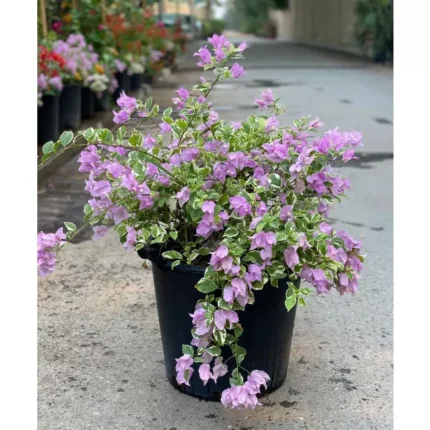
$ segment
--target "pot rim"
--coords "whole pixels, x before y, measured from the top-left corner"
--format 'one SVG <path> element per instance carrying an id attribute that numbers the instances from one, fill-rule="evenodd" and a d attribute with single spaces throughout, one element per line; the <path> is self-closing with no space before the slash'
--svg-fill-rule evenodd
<path id="1" fill-rule="evenodd" d="M 149 260 L 159 268 L 162 270 L 168 270 L 172 271 L 171 267 L 173 260 L 169 260 L 162 257 L 158 249 L 154 247 L 144 247 L 137 251 L 138 255 L 143 259 Z M 203 266 L 189 265 L 181 263 L 175 266 L 173 271 L 188 273 L 192 273 L 204 275 L 206 269 L 210 265 Z"/>

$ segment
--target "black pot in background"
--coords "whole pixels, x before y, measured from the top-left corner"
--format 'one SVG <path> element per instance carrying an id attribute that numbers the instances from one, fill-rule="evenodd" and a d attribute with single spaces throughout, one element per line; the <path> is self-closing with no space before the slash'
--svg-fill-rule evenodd
<path id="1" fill-rule="evenodd" d="M 142 85 L 143 81 L 143 73 L 138 73 L 140 74 L 135 74 L 131 75 L 130 82 L 130 88 L 131 90 L 140 89 Z"/>
<path id="2" fill-rule="evenodd" d="M 82 92 L 82 85 L 76 84 L 69 84 L 65 85 L 60 96 L 60 129 L 63 130 L 68 129 L 77 130 L 81 123 L 81 114 Z"/>
<path id="3" fill-rule="evenodd" d="M 175 358 L 182 356 L 182 344 L 190 344 L 191 339 L 192 320 L 188 313 L 193 313 L 198 300 L 205 296 L 194 287 L 204 274 L 204 267 L 178 265 L 172 272 L 169 262 L 158 259 L 152 263 L 152 267 L 159 320 L 167 377 L 173 386 L 186 394 L 208 400 L 220 400 L 221 392 L 230 386 L 228 374 L 234 369 L 234 360 L 228 361 L 229 373 L 218 380 L 216 385 L 212 379 L 204 386 L 198 375 L 198 365 L 194 367 L 194 373 L 190 381 L 190 387 L 183 385 L 179 386 L 176 381 Z M 286 378 L 294 325 L 296 306 L 287 313 L 284 303 L 287 287 L 285 278 L 279 282 L 279 287 L 275 288 L 267 283 L 261 291 L 254 290 L 255 303 L 246 307 L 246 311 L 237 313 L 244 330 L 238 344 L 248 351 L 241 366 L 249 370 L 264 370 L 270 377 L 267 392 L 274 391 L 282 385 Z M 227 347 L 222 349 L 224 361 L 231 356 L 231 350 Z M 145 250 L 140 250 L 139 255 L 144 258 L 149 258 Z M 247 374 L 243 374 L 245 380 Z"/>
<path id="4" fill-rule="evenodd" d="M 59 105 L 60 95 L 44 95 L 42 98 L 43 105 L 38 108 L 38 145 L 42 145 L 49 141 L 56 141 L 59 137 Z"/>
<path id="5" fill-rule="evenodd" d="M 143 83 L 151 85 L 153 84 L 153 80 L 154 80 L 153 76 L 144 74 L 143 77 Z"/>
<path id="6" fill-rule="evenodd" d="M 109 110 L 110 106 L 110 95 L 108 91 L 104 91 L 101 96 L 100 98 L 96 94 L 95 105 L 95 111 L 97 112 L 101 112 Z"/>
<path id="7" fill-rule="evenodd" d="M 82 87 L 81 117 L 83 120 L 90 119 L 95 115 L 95 95 L 93 91 L 91 91 L 89 87 Z"/>
<path id="8" fill-rule="evenodd" d="M 118 87 L 113 94 L 113 99 L 116 104 L 116 100 L 120 97 L 121 92 L 124 91 L 127 95 L 130 91 L 130 79 L 129 75 L 125 72 L 116 72 L 115 76 L 118 82 Z"/>

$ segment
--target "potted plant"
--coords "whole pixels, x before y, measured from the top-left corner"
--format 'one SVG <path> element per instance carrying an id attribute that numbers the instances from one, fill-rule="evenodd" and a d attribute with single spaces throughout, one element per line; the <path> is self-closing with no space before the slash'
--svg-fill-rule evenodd
<path id="1" fill-rule="evenodd" d="M 239 64 L 230 62 L 241 58 L 245 43 L 236 48 L 221 35 L 209 39 L 213 49 L 201 48 L 195 55 L 199 57 L 198 65 L 216 73 L 213 82 L 202 78 L 192 93 L 181 87 L 172 101 L 178 110 L 178 119 L 172 119 L 172 107 L 159 113 L 159 107 L 122 94 L 118 101 L 120 110 L 114 113 L 119 128 L 113 132 L 107 129 L 88 129 L 75 135 L 71 133 L 63 134 L 57 142 L 44 145 L 44 161 L 56 153 L 77 145 L 86 145 L 80 156 L 80 171 L 90 174 L 85 188 L 92 196 L 84 210 L 86 223 L 92 224 L 97 239 L 112 229 L 117 232 L 125 249 L 138 251 L 141 256 L 151 260 L 167 376 L 172 385 L 188 394 L 209 399 L 219 399 L 228 408 L 253 408 L 259 404 L 257 395 L 265 390 L 270 391 L 280 386 L 286 377 L 296 306 L 305 304 L 305 298 L 313 289 L 300 284 L 306 282 L 320 295 L 335 289 L 341 294 L 356 292 L 363 260 L 359 243 L 343 231 L 337 231 L 326 221 L 330 206 L 344 195 L 350 184 L 330 166 L 334 163 L 343 163 L 354 158 L 354 148 L 362 142 L 359 132 L 342 133 L 335 129 L 319 135 L 322 124 L 318 119 L 301 118 L 288 127 L 280 127 L 278 116 L 283 110 L 270 90 L 266 90 L 256 102 L 262 112 L 242 122 L 227 123 L 220 119 L 208 99 L 213 87 L 222 80 L 239 78 L 245 71 Z M 38 263 L 40 275 L 45 276 L 54 270 L 57 252 L 81 230 L 71 223 L 65 223 L 67 234 L 61 228 L 54 234 L 38 233 Z M 140 130 L 139 123 L 150 117 L 160 117 L 160 134 L 153 136 Z"/>
<path id="2" fill-rule="evenodd" d="M 63 57 L 44 46 L 40 46 L 38 54 L 38 77 L 37 81 L 38 87 L 38 144 L 42 144 L 47 141 L 56 140 L 59 135 L 59 96 L 63 88 L 63 84 L 62 75 L 64 72 L 65 61 Z"/>
<path id="3" fill-rule="evenodd" d="M 130 53 L 126 55 L 128 62 L 127 72 L 128 72 L 130 83 L 130 90 L 135 90 L 141 88 L 143 81 L 143 74 L 145 69 L 144 65 L 145 61 L 145 57 L 141 55 L 137 56 Z"/>
<path id="4" fill-rule="evenodd" d="M 65 69 L 66 73 L 64 78 L 65 88 L 63 95 L 60 100 L 60 125 L 62 129 L 70 129 L 75 130 L 80 126 L 82 117 L 82 109 L 84 105 L 83 83 L 87 75 L 93 64 L 88 58 L 88 54 L 85 51 L 87 45 L 83 36 L 79 34 L 71 34 L 65 41 L 59 40 L 53 43 L 53 50 L 64 57 L 66 61 Z"/>

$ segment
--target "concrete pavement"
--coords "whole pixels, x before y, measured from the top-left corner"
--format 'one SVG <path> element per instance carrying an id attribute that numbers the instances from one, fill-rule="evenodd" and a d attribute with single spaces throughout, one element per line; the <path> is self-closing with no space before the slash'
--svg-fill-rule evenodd
<path id="1" fill-rule="evenodd" d="M 215 403 L 196 400 L 175 391 L 165 379 L 163 361 L 151 272 L 142 268 L 142 261 L 135 253 L 126 253 L 112 234 L 97 243 L 86 239 L 63 250 L 57 272 L 39 283 L 39 424 L 41 430 L 119 429 L 214 430 L 318 429 L 383 430 L 392 428 L 392 211 L 392 70 L 351 57 L 278 42 L 254 41 L 243 64 L 248 73 L 241 79 L 221 86 L 210 96 L 221 117 L 236 121 L 251 113 L 254 98 L 269 85 L 289 108 L 282 119 L 285 124 L 301 115 L 317 115 L 330 127 L 338 126 L 343 130 L 355 129 L 363 133 L 365 146 L 361 148 L 362 160 L 341 169 L 352 181 L 351 197 L 332 212 L 332 221 L 338 229 L 343 228 L 362 241 L 367 258 L 357 297 L 341 297 L 336 294 L 310 298 L 307 307 L 298 309 L 287 380 L 282 388 L 262 399 L 264 406 L 253 411 L 230 411 Z M 50 189 L 41 190 L 41 225 L 49 212 L 52 225 L 67 219 L 66 213 L 76 204 L 75 194 L 64 187 L 61 194 L 69 203 L 60 207 L 57 199 L 49 199 Z M 192 86 L 200 74 L 189 65 L 190 55 L 178 73 L 153 92 L 160 104 L 167 103 L 177 85 Z M 77 176 L 69 188 L 74 191 L 83 187 L 83 176 Z M 63 177 L 70 172 L 71 164 L 63 171 Z"/>

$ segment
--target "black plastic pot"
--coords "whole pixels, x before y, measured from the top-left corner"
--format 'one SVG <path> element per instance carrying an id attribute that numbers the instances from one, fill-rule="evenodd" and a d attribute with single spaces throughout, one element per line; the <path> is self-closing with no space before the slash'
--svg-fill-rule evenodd
<path id="1" fill-rule="evenodd" d="M 97 97 L 97 94 L 96 97 L 95 104 L 95 108 L 96 112 L 101 112 L 109 110 L 110 104 L 110 95 L 108 91 L 104 91 L 101 97 Z"/>
<path id="2" fill-rule="evenodd" d="M 176 381 L 175 358 L 182 356 L 182 345 L 191 343 L 192 318 L 188 315 L 194 312 L 196 302 L 204 296 L 194 287 L 204 274 L 204 267 L 178 265 L 172 272 L 169 261 L 159 259 L 154 260 L 145 250 L 140 250 L 139 255 L 143 258 L 150 258 L 153 262 L 152 267 L 166 371 L 169 382 L 176 388 L 186 394 L 208 400 L 220 400 L 221 392 L 230 386 L 228 374 L 218 380 L 216 385 L 211 379 L 205 387 L 198 375 L 198 366 L 194 367 L 194 373 L 190 381 L 190 387 L 183 385 L 179 386 Z M 246 307 L 246 311 L 239 313 L 240 322 L 244 329 L 239 344 L 247 350 L 247 354 L 242 364 L 244 368 L 251 370 L 264 370 L 270 377 L 267 392 L 274 391 L 282 385 L 286 378 L 295 319 L 296 307 L 287 312 L 284 304 L 287 287 L 285 278 L 277 288 L 267 284 L 261 291 L 254 291 L 255 303 Z M 232 355 L 227 346 L 222 352 L 224 361 Z M 234 360 L 227 362 L 230 373 L 233 369 Z"/>
<path id="3" fill-rule="evenodd" d="M 91 91 L 89 87 L 84 87 L 82 88 L 81 111 L 81 117 L 83 120 L 90 119 L 95 116 L 95 95 L 93 91 Z"/>
<path id="4" fill-rule="evenodd" d="M 59 95 L 44 95 L 42 98 L 43 105 L 38 108 L 38 145 L 42 145 L 49 141 L 56 141 L 59 136 L 59 102 L 60 98 Z"/>
<path id="5" fill-rule="evenodd" d="M 65 85 L 60 96 L 60 130 L 69 129 L 76 130 L 80 126 L 81 120 L 82 87 L 81 85 L 75 84 L 69 84 Z"/>
<path id="6" fill-rule="evenodd" d="M 141 74 L 135 74 L 131 75 L 130 82 L 130 88 L 131 90 L 140 89 L 142 85 L 143 81 L 143 73 L 139 73 Z"/>
<path id="7" fill-rule="evenodd" d="M 118 87 L 113 94 L 113 99 L 115 103 L 118 98 L 123 90 L 127 95 L 130 91 L 130 79 L 129 75 L 125 72 L 116 72 L 115 76 L 118 82 Z"/>
<path id="8" fill-rule="evenodd" d="M 144 74 L 143 77 L 143 83 L 151 85 L 153 84 L 154 77 L 151 75 Z"/>

